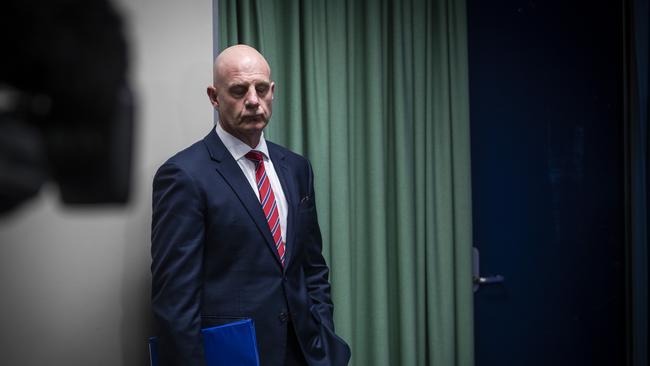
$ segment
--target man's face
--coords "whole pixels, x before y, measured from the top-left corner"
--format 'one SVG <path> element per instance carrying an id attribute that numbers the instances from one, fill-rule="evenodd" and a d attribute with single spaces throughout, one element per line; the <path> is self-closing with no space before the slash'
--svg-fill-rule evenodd
<path id="1" fill-rule="evenodd" d="M 267 63 L 261 58 L 254 54 L 237 57 L 229 57 L 220 64 L 214 87 L 208 89 L 212 104 L 218 109 L 222 128 L 239 139 L 247 143 L 251 141 L 259 141 L 259 137 L 270 119 L 272 112 L 272 103 L 274 88 L 274 84 L 270 79 L 270 73 Z"/>

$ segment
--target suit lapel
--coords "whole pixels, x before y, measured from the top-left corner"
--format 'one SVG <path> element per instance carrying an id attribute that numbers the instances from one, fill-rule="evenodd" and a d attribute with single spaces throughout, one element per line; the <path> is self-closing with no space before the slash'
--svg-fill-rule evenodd
<path id="1" fill-rule="evenodd" d="M 284 155 L 275 145 L 267 141 L 267 146 L 269 150 L 270 157 L 273 163 L 277 175 L 280 181 L 287 203 L 287 231 L 284 235 L 285 243 L 285 262 L 284 269 L 288 268 L 293 254 L 295 251 L 295 245 L 294 241 L 295 231 L 296 203 L 297 192 L 294 182 L 291 178 L 290 170 Z"/>
<path id="2" fill-rule="evenodd" d="M 217 162 L 216 167 L 217 171 L 223 178 L 235 193 L 249 214 L 271 250 L 277 262 L 281 265 L 281 262 L 273 241 L 270 230 L 260 203 L 258 199 L 236 161 L 235 161 L 213 129 L 204 139 L 207 148 L 212 159 Z M 285 255 L 285 265 L 287 260 Z"/>

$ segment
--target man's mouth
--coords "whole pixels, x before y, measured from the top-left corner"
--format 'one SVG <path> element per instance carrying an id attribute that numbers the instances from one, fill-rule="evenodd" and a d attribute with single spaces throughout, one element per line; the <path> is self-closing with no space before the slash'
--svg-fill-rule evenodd
<path id="1" fill-rule="evenodd" d="M 258 122 L 263 120 L 263 115 L 259 114 L 254 115 L 242 116 L 241 120 L 244 122 Z"/>

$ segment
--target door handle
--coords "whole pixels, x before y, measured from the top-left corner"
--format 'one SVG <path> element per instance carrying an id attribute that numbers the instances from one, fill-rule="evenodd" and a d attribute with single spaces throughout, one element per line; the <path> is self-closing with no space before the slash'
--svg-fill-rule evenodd
<path id="1" fill-rule="evenodd" d="M 487 284 L 495 284 L 504 282 L 505 278 L 501 275 L 494 275 L 496 276 L 480 277 L 474 277 L 473 280 L 474 284 L 480 285 Z"/>
<path id="2" fill-rule="evenodd" d="M 505 277 L 503 275 L 481 276 L 480 273 L 480 254 L 477 248 L 473 247 L 472 269 L 473 287 L 473 292 L 477 292 L 481 285 L 487 285 L 503 283 L 505 281 Z"/>

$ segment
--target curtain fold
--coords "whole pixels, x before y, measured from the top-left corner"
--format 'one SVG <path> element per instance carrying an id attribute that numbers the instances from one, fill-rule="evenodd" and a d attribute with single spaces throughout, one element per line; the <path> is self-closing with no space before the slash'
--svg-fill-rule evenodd
<path id="1" fill-rule="evenodd" d="M 313 1 L 299 0 L 254 1 L 219 0 L 220 47 L 244 42 L 258 48 L 270 62 L 276 86 L 273 117 L 265 136 L 311 159 L 316 175 L 316 198 L 323 237 L 325 257 L 330 265 L 337 332 L 351 344 L 354 365 L 473 365 L 471 254 L 471 205 L 466 26 L 465 1 L 423 0 L 346 0 Z"/>

